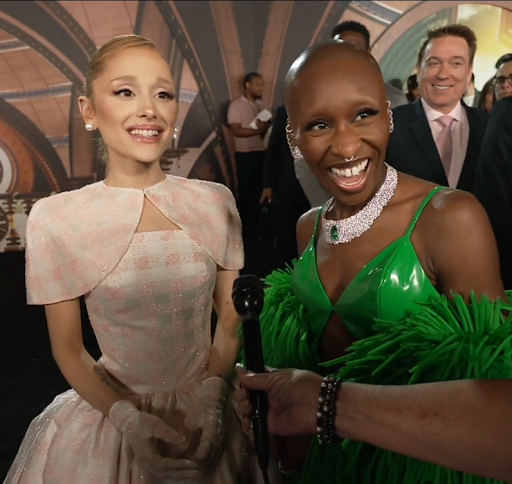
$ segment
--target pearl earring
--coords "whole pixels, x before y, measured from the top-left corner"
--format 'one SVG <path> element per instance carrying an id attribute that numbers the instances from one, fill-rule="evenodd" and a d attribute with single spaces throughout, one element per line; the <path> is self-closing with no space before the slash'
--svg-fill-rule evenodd
<path id="1" fill-rule="evenodd" d="M 178 136 L 179 131 L 179 127 L 177 126 L 175 126 L 173 134 L 173 139 L 176 140 Z"/>
<path id="2" fill-rule="evenodd" d="M 91 123 L 86 123 L 85 125 L 85 129 L 88 131 L 93 131 L 94 129 L 94 125 Z"/>

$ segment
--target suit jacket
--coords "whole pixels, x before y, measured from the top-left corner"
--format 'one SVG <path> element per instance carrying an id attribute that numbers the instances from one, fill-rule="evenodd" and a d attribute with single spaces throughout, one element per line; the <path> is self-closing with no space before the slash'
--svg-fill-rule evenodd
<path id="1" fill-rule="evenodd" d="M 287 141 L 286 136 L 287 113 L 284 105 L 277 108 L 269 141 L 263 167 L 263 188 L 272 188 L 274 201 L 283 206 L 289 207 L 295 204 L 297 199 L 305 199 L 305 196 L 295 174 L 294 161 L 291 155 Z"/>
<path id="2" fill-rule="evenodd" d="M 479 103 L 481 96 L 481 91 L 479 91 L 475 89 L 475 95 L 472 108 L 473 107 L 478 108 Z"/>
<path id="3" fill-rule="evenodd" d="M 400 106 L 393 110 L 394 120 L 394 130 L 390 137 L 387 152 L 387 162 L 401 172 L 444 186 L 448 186 L 448 181 L 424 110 L 421 101 L 420 99 L 411 104 Z M 470 131 L 466 155 L 457 188 L 466 191 L 473 192 L 476 169 L 483 136 L 485 132 L 488 117 L 483 111 L 466 106 L 463 102 L 463 106 L 466 111 Z"/>
<path id="4" fill-rule="evenodd" d="M 506 97 L 496 103 L 491 113 L 486 133 L 483 139 L 475 182 L 474 193 L 487 211 L 497 241 L 500 258 L 501 273 L 506 289 L 512 289 L 512 124 L 510 120 L 510 113 L 512 109 L 512 97 Z"/>
<path id="5" fill-rule="evenodd" d="M 284 106 L 280 106 L 276 111 L 263 168 L 263 188 L 273 188 L 273 201 L 270 207 L 267 219 L 267 234 L 273 241 L 273 250 L 269 257 L 272 265 L 272 269 L 280 267 L 297 257 L 296 224 L 299 217 L 309 209 L 310 205 L 295 174 L 294 160 L 290 152 L 286 137 L 287 112 Z"/>
<path id="6" fill-rule="evenodd" d="M 406 95 L 401 91 L 386 83 L 385 85 L 386 89 L 386 94 L 387 98 L 390 102 L 392 108 L 402 105 L 407 104 L 408 102 Z"/>

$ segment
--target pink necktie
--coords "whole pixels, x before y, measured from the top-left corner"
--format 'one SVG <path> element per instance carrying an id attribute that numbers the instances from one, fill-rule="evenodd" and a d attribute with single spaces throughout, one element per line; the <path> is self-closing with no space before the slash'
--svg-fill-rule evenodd
<path id="1" fill-rule="evenodd" d="M 445 115 L 435 120 L 443 127 L 436 139 L 436 143 L 445 171 L 447 177 L 448 177 L 451 163 L 452 153 L 452 147 L 451 126 L 454 120 L 451 116 Z"/>

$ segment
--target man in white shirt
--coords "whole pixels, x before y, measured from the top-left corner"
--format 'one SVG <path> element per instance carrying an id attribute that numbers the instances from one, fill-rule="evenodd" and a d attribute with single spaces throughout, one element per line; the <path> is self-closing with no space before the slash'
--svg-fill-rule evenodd
<path id="1" fill-rule="evenodd" d="M 261 101 L 264 87 L 264 80 L 257 72 L 250 72 L 244 78 L 244 95 L 232 101 L 229 106 L 227 116 L 228 123 L 234 135 L 235 149 L 235 157 L 237 173 L 237 203 L 241 218 L 244 233 L 254 233 L 257 229 L 259 201 L 262 189 L 262 180 L 263 162 L 265 154 L 264 136 L 270 125 L 270 121 L 264 122 L 256 118 L 265 110 L 270 111 L 266 105 Z"/>
<path id="2" fill-rule="evenodd" d="M 463 102 L 470 107 L 478 107 L 479 102 L 481 94 L 481 92 L 476 89 L 475 84 L 475 77 L 473 72 L 470 81 L 463 98 Z"/>

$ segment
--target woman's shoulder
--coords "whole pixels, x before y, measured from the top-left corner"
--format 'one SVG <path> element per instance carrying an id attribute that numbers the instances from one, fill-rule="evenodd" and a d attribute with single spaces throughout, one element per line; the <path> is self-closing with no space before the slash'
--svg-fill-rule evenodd
<path id="1" fill-rule="evenodd" d="M 296 226 L 297 240 L 300 251 L 301 253 L 312 238 L 314 234 L 316 222 L 322 208 L 321 206 L 311 208 L 308 212 L 306 212 L 299 218 Z"/>
<path id="2" fill-rule="evenodd" d="M 426 205 L 418 222 L 418 231 L 426 246 L 431 248 L 432 252 L 447 251 L 449 247 L 455 248 L 469 247 L 475 244 L 480 248 L 494 245 L 494 240 L 487 213 L 475 196 L 468 192 L 450 188 L 444 188 L 437 191 Z"/>
<path id="3" fill-rule="evenodd" d="M 469 192 L 448 187 L 444 187 L 401 173 L 400 176 L 404 187 L 401 202 L 415 206 L 421 214 L 419 222 L 435 231 L 442 227 L 452 229 L 461 224 L 486 222 L 487 217 L 485 211 L 474 195 Z"/>
<path id="4" fill-rule="evenodd" d="M 169 180 L 173 183 L 178 183 L 184 187 L 195 191 L 200 196 L 210 196 L 210 201 L 229 202 L 235 200 L 232 191 L 225 185 L 221 183 L 207 180 L 193 179 L 171 175 L 169 175 Z M 208 202 L 208 199 L 204 200 Z"/>
<path id="5" fill-rule="evenodd" d="M 459 224 L 476 223 L 480 223 L 487 218 L 485 211 L 480 203 L 473 194 L 462 190 L 449 188 L 445 188 L 437 191 L 431 198 L 431 202 L 425 211 L 427 216 L 432 219 L 432 223 L 437 224 L 455 226 Z"/>
<path id="6" fill-rule="evenodd" d="M 314 226 L 319 213 L 322 209 L 322 206 L 316 206 L 318 207 L 313 207 L 299 217 L 297 224 L 299 226 Z"/>
<path id="7" fill-rule="evenodd" d="M 76 216 L 76 211 L 79 206 L 84 207 L 93 200 L 99 189 L 101 189 L 101 182 L 96 182 L 74 190 L 59 192 L 40 199 L 34 204 L 29 214 L 29 219 L 49 217 L 53 219 L 64 213 L 74 213 Z"/>

